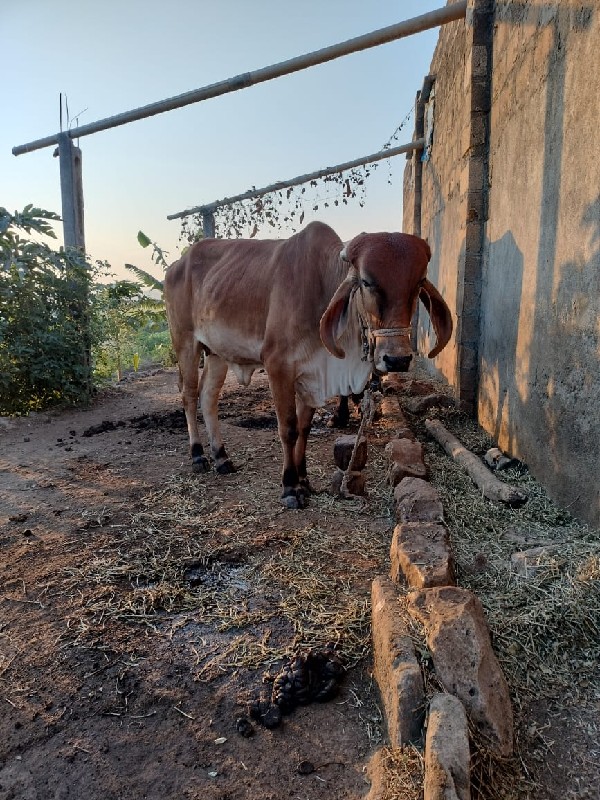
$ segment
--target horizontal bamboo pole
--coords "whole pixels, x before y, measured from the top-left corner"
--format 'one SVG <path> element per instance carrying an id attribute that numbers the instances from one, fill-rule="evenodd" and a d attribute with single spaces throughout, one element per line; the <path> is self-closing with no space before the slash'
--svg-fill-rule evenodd
<path id="1" fill-rule="evenodd" d="M 170 220 L 186 217 L 198 213 L 202 214 L 214 212 L 217 208 L 248 199 L 257 198 L 269 193 L 289 188 L 336 173 L 343 172 L 362 165 L 375 162 L 416 149 L 424 148 L 424 139 L 419 139 L 404 145 L 382 151 L 334 166 L 329 167 L 288 180 L 275 183 L 259 189 L 252 189 L 240 194 L 179 212 L 166 216 Z"/>
<path id="2" fill-rule="evenodd" d="M 72 129 L 67 132 L 72 139 L 78 138 L 202 101 L 302 70 L 356 52 L 374 47 L 466 17 L 467 0 L 456 3 L 346 41 L 250 72 L 244 73 L 223 81 L 134 109 L 129 111 Z M 16 156 L 54 145 L 58 142 L 59 132 L 47 137 L 14 147 L 11 152 Z"/>

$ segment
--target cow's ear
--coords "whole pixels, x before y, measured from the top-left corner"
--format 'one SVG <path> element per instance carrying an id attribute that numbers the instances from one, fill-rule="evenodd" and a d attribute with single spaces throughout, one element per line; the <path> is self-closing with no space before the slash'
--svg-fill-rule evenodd
<path id="1" fill-rule="evenodd" d="M 427 310 L 433 325 L 437 340 L 436 345 L 427 356 L 433 359 L 447 344 L 450 339 L 453 328 L 453 323 L 451 313 L 449 308 L 435 286 L 426 278 L 420 289 L 420 298 Z"/>
<path id="2" fill-rule="evenodd" d="M 356 285 L 356 272 L 353 268 L 346 278 L 339 286 L 331 300 L 320 321 L 320 336 L 323 344 L 330 353 L 339 358 L 345 358 L 345 351 L 337 345 L 337 341 L 343 333 L 348 323 L 348 308 L 351 295 Z"/>

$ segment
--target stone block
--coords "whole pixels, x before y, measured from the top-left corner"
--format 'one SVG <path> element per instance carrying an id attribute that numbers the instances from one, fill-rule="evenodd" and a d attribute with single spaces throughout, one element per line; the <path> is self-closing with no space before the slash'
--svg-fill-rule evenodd
<path id="1" fill-rule="evenodd" d="M 347 469 L 355 445 L 358 437 L 351 435 L 342 435 L 335 440 L 334 445 L 334 460 L 337 466 L 342 470 Z M 357 447 L 353 467 L 355 471 L 361 470 L 365 467 L 367 460 L 367 440 L 362 435 Z"/>
<path id="2" fill-rule="evenodd" d="M 399 413 L 399 404 L 398 397 L 394 395 L 388 395 L 383 397 L 380 404 L 381 417 L 396 417 Z"/>
<path id="3" fill-rule="evenodd" d="M 400 394 L 404 392 L 405 384 L 412 379 L 406 377 L 402 377 L 400 373 L 389 373 L 382 376 L 381 380 L 382 390 L 384 395 L 391 394 Z"/>
<path id="4" fill-rule="evenodd" d="M 409 631 L 409 621 L 403 618 L 396 587 L 387 577 L 379 576 L 372 583 L 372 623 L 374 676 L 378 684 L 384 706 L 391 747 L 403 746 L 411 742 L 417 742 L 421 739 L 425 700 L 423 682 L 420 668 Z"/>
<path id="5" fill-rule="evenodd" d="M 363 471 L 350 471 L 347 483 L 347 490 L 350 495 L 362 496 L 366 495 L 366 479 Z M 331 485 L 331 493 L 335 496 L 346 496 L 341 494 L 341 488 L 345 472 L 338 468 L 333 475 Z"/>
<path id="6" fill-rule="evenodd" d="M 431 587 L 455 585 L 454 565 L 446 529 L 441 524 L 426 522 L 406 522 L 395 527 L 390 552 L 392 580 L 399 583 L 404 582 L 411 588 L 421 589 Z"/>
<path id="7" fill-rule="evenodd" d="M 455 404 L 453 398 L 440 393 L 435 392 L 421 397 L 410 398 L 405 404 L 407 409 L 414 415 L 424 413 L 434 407 L 453 407 Z"/>
<path id="8" fill-rule="evenodd" d="M 470 800 L 470 755 L 467 718 L 464 707 L 458 698 L 452 695 L 440 693 L 431 698 L 429 706 L 425 753 L 424 800 Z"/>
<path id="9" fill-rule="evenodd" d="M 522 577 L 527 578 L 532 578 L 541 573 L 556 573 L 558 570 L 555 557 L 551 554 L 558 546 L 549 545 L 531 548 L 525 551 L 513 553 L 511 557 L 511 565 L 513 572 Z"/>
<path id="10" fill-rule="evenodd" d="M 435 488 L 428 482 L 419 478 L 406 477 L 395 488 L 394 495 L 396 518 L 399 522 L 430 522 L 434 523 L 443 521 L 443 505 Z"/>
<path id="11" fill-rule="evenodd" d="M 480 601 L 473 593 L 458 587 L 442 587 L 414 591 L 408 597 L 408 612 L 423 624 L 436 675 L 446 691 L 458 697 L 491 750 L 501 757 L 511 756 L 513 748 L 513 715 L 507 683 L 491 646 L 489 631 Z"/>
<path id="12" fill-rule="evenodd" d="M 396 486 L 404 477 L 411 477 L 426 478 L 426 469 L 423 460 L 422 446 L 419 442 L 406 438 L 392 440 L 386 445 L 385 450 L 390 462 L 390 467 L 388 475 L 388 480 L 391 485 Z"/>

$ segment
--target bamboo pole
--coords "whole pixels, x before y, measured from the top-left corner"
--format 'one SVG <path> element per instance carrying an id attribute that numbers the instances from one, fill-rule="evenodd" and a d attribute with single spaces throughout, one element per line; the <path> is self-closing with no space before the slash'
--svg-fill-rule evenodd
<path id="1" fill-rule="evenodd" d="M 343 42 L 250 72 L 244 73 L 222 81 L 91 123 L 71 129 L 67 134 L 73 139 L 78 138 L 192 104 L 280 77 L 357 52 L 391 42 L 465 17 L 467 8 L 467 0 L 462 0 L 450 5 Z M 54 145 L 58 142 L 58 133 L 15 147 L 11 151 L 15 156 Z"/>
<path id="2" fill-rule="evenodd" d="M 404 145 L 388 149 L 340 164 L 296 177 L 292 179 L 275 183 L 259 189 L 250 189 L 243 193 L 179 212 L 166 216 L 170 220 L 186 217 L 195 214 L 204 214 L 214 212 L 217 208 L 247 199 L 257 198 L 274 191 L 282 190 L 330 175 L 348 170 L 369 163 L 373 163 L 414 149 L 423 148 L 425 139 L 420 139 Z"/>

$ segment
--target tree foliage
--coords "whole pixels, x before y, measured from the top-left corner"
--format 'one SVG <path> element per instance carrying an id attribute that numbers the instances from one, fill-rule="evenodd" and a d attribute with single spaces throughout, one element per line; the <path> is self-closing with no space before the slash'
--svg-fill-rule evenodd
<path id="1" fill-rule="evenodd" d="M 143 270 L 127 265 L 139 281 L 115 280 L 108 263 L 97 261 L 93 263 L 80 251 L 51 248 L 44 238 L 56 239 L 52 224 L 61 219 L 57 214 L 29 205 L 22 211 L 12 214 L 0 207 L 0 414 L 23 414 L 55 405 L 75 405 L 89 400 L 94 385 L 120 377 L 125 369 L 147 362 L 173 363 L 162 294 L 162 283 Z M 166 265 L 165 252 L 148 240 L 153 246 L 153 260 Z M 159 291 L 159 298 L 149 296 L 147 289 Z"/>
<path id="2" fill-rule="evenodd" d="M 87 313 L 91 274 L 85 257 L 77 251 L 54 250 L 44 240 L 38 241 L 30 236 L 56 238 L 51 223 L 60 219 L 57 214 L 29 205 L 20 212 L 10 213 L 0 206 L 0 413 L 9 414 L 25 413 L 57 403 L 78 403 L 88 399 L 91 389 L 89 351 L 90 343 Z"/>

